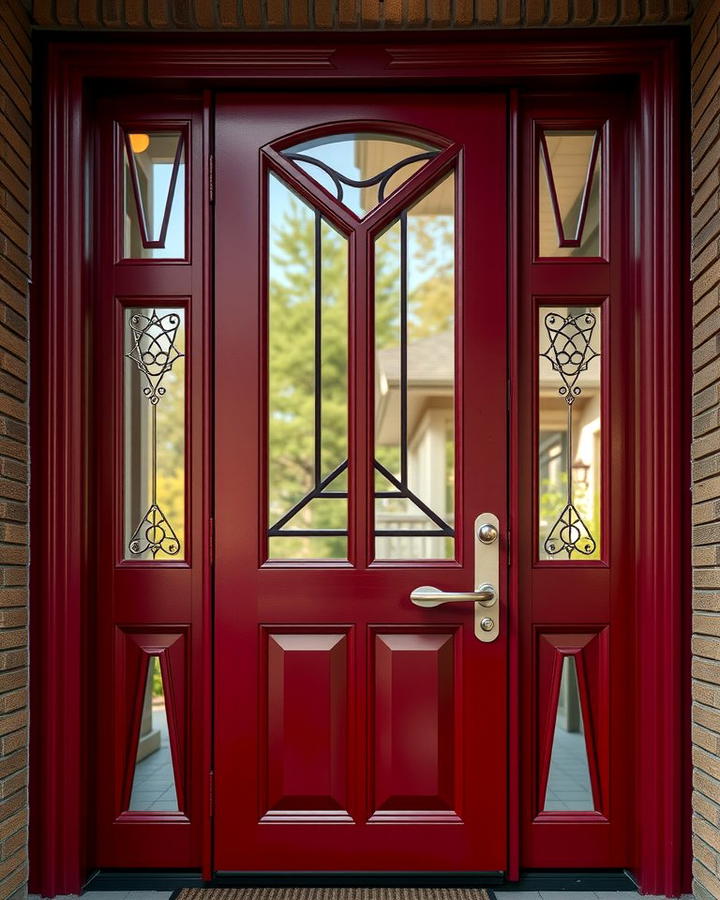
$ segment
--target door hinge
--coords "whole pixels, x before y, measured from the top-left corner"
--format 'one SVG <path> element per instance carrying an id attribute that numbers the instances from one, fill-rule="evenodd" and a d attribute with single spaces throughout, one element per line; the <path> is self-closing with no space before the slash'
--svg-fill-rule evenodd
<path id="1" fill-rule="evenodd" d="M 215 158 L 213 154 L 210 154 L 208 162 L 208 173 L 209 203 L 214 205 L 215 199 Z"/>
<path id="2" fill-rule="evenodd" d="M 208 525 L 208 551 L 209 565 L 214 567 L 215 557 L 215 529 L 214 518 L 210 517 Z"/>
<path id="3" fill-rule="evenodd" d="M 208 778 L 208 792 L 209 814 L 211 817 L 214 816 L 215 806 L 214 774 L 214 772 L 210 770 Z"/>

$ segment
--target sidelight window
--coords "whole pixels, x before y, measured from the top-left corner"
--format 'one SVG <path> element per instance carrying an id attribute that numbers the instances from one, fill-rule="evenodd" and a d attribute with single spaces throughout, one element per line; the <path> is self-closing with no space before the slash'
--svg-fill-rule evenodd
<path id="1" fill-rule="evenodd" d="M 184 554 L 185 508 L 185 339 L 185 313 L 183 308 L 135 307 L 124 309 L 124 508 L 125 558 L 135 560 L 183 559 Z"/>
<path id="2" fill-rule="evenodd" d="M 601 307 L 557 307 L 541 306 L 538 313 L 539 355 L 538 390 L 539 429 L 538 438 L 538 477 L 539 551 L 540 559 L 600 559 L 602 416 L 601 378 Z"/>

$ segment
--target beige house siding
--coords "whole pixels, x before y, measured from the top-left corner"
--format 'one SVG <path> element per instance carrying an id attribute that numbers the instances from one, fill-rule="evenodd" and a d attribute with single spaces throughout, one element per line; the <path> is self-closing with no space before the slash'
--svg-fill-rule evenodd
<path id="1" fill-rule="evenodd" d="M 27 462 L 27 393 L 30 178 L 30 18 L 23 0 L 0 0 L 0 899 L 24 895 L 27 869 Z M 700 0 L 692 21 L 693 311 L 694 626 L 693 630 L 694 890 L 699 897 L 720 897 L 720 570 L 720 25 L 720 0 Z M 195 30 L 470 29 L 504 27 L 643 25 L 687 22 L 692 0 L 426 0 L 264 0 L 33 0 L 34 26 L 43 29 L 144 30 Z"/>

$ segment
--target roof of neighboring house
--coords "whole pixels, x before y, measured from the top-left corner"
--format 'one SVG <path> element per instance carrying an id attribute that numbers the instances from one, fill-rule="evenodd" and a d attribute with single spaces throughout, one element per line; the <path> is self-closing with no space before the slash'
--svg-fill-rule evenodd
<path id="1" fill-rule="evenodd" d="M 408 383 L 415 386 L 426 384 L 430 386 L 452 386 L 454 379 L 454 332 L 450 330 L 409 342 L 407 347 Z M 389 386 L 398 386 L 400 379 L 400 358 L 399 347 L 391 347 L 379 351 L 377 355 L 379 374 L 386 379 Z"/>

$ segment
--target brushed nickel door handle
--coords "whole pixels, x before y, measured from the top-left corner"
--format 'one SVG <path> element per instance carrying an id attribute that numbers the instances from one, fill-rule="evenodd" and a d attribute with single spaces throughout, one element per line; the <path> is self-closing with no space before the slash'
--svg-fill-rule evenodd
<path id="1" fill-rule="evenodd" d="M 493 642 L 499 635 L 500 618 L 499 599 L 499 520 L 494 514 L 488 513 L 479 515 L 474 523 L 475 563 L 475 590 L 470 592 L 444 591 L 433 586 L 421 586 L 412 591 L 410 597 L 412 604 L 422 608 L 433 608 L 447 603 L 462 602 L 473 602 L 475 617 L 474 628 L 476 637 L 483 642 Z"/>
<path id="2" fill-rule="evenodd" d="M 490 584 L 483 584 L 474 592 L 446 592 L 431 586 L 424 586 L 416 588 L 411 594 L 411 600 L 415 605 L 426 608 L 435 607 L 446 603 L 457 602 L 480 602 L 486 607 L 492 606 L 497 598 L 494 586 Z"/>

